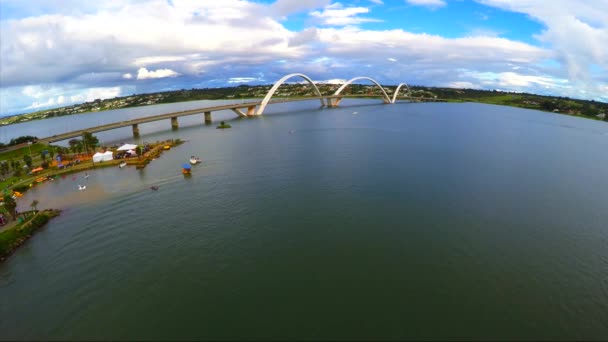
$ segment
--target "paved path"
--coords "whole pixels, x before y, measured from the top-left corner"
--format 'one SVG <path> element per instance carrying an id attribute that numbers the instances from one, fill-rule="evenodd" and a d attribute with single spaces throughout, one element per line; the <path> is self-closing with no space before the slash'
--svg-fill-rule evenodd
<path id="1" fill-rule="evenodd" d="M 0 226 L 0 232 L 10 229 L 14 227 L 18 224 L 18 220 L 12 220 L 12 218 L 8 217 L 9 220 L 8 223 L 3 226 Z M 6 215 L 5 218 L 6 219 L 7 219 Z"/>

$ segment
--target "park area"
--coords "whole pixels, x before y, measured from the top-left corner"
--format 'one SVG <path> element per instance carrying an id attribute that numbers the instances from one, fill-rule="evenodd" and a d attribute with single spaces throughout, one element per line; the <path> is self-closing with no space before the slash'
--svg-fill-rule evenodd
<path id="1" fill-rule="evenodd" d="M 13 211 L 12 201 L 18 201 L 24 192 L 45 182 L 67 174 L 84 171 L 92 168 L 115 166 L 120 164 L 133 165 L 137 168 L 143 168 L 154 158 L 158 158 L 166 146 L 175 146 L 183 143 L 179 139 L 175 140 L 161 141 L 141 145 L 133 144 L 125 144 L 121 146 L 100 146 L 97 138 L 89 133 L 84 133 L 82 139 L 73 139 L 68 142 L 68 147 L 44 144 L 36 141 L 35 137 L 28 137 L 30 141 L 20 143 L 11 148 L 0 151 L 0 188 L 3 192 L 0 196 L 0 214 L 2 214 L 0 225 L 17 220 Z"/>

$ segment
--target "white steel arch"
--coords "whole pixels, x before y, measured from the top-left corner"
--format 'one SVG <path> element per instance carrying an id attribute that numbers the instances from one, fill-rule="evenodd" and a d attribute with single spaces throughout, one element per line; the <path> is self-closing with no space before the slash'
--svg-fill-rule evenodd
<path id="1" fill-rule="evenodd" d="M 411 96 L 411 90 L 407 84 L 406 83 L 402 83 L 398 85 L 392 99 L 391 103 L 395 103 L 400 89 L 401 89 L 402 85 L 403 87 L 404 85 L 407 90 L 407 94 L 410 94 Z"/>
<path id="2" fill-rule="evenodd" d="M 305 75 L 300 73 L 292 73 L 294 74 L 289 74 L 283 77 L 275 83 L 266 95 L 262 101 L 258 110 L 255 115 L 261 115 L 264 111 L 266 106 L 275 92 L 279 87 L 281 85 L 290 78 L 298 76 L 304 78 L 314 89 L 316 93 L 320 98 L 322 106 L 326 105 L 325 104 L 322 97 L 321 93 L 317 87 L 311 79 Z"/>
<path id="3" fill-rule="evenodd" d="M 385 104 L 386 103 L 392 103 L 391 100 L 387 94 L 382 86 L 375 80 L 369 77 L 363 76 L 359 77 L 355 77 L 348 81 L 339 88 L 334 94 L 334 96 L 336 96 L 340 94 L 342 90 L 352 83 L 353 82 L 357 80 L 364 79 L 368 80 L 375 84 L 382 92 Z M 336 99 L 335 105 L 336 105 L 340 102 L 339 100 L 341 99 Z"/>

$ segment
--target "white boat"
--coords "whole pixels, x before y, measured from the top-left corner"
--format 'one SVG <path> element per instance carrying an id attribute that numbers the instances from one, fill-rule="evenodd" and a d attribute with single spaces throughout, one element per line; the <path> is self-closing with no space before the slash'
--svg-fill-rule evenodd
<path id="1" fill-rule="evenodd" d="M 78 187 L 79 190 L 85 190 L 86 188 L 86 186 L 83 186 L 79 184 Z"/>
<path id="2" fill-rule="evenodd" d="M 123 161 L 119 164 L 119 168 L 122 168 L 126 166 L 128 164 L 124 161 Z"/>
<path id="3" fill-rule="evenodd" d="M 201 162 L 200 158 L 193 156 L 191 156 L 189 162 L 190 160 L 190 164 L 194 164 L 193 165 Z"/>

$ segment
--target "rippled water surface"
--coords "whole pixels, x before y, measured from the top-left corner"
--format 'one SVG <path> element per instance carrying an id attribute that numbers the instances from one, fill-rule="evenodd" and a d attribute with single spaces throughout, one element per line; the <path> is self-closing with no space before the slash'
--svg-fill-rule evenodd
<path id="1" fill-rule="evenodd" d="M 420 338 L 535 339 L 608 339 L 608 124 L 536 111 L 476 104 L 411 104 L 381 105 L 374 101 L 346 100 L 341 108 L 317 109 L 315 102 L 273 105 L 263 118 L 233 120 L 229 131 L 201 125 L 203 115 L 180 119 L 181 129 L 171 132 L 168 121 L 140 126 L 143 142 L 178 137 L 188 141 L 161 156 L 141 172 L 129 167 L 91 170 L 86 181 L 81 173 L 45 184 L 25 194 L 22 206 L 39 199 L 41 207 L 63 208 L 63 212 L 0 267 L 0 339 L 416 339 Z M 191 178 L 182 177 L 179 166 L 191 155 L 199 155 L 204 163 L 194 166 Z M 131 142 L 128 128 L 101 134 L 103 141 Z M 26 125 L 28 133 L 57 130 L 52 122 L 40 121 Z M 80 114 L 73 125 L 91 126 L 99 123 Z M 230 118 L 232 114 L 218 113 L 213 119 Z M 80 183 L 87 184 L 87 191 L 76 190 Z"/>

